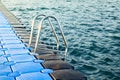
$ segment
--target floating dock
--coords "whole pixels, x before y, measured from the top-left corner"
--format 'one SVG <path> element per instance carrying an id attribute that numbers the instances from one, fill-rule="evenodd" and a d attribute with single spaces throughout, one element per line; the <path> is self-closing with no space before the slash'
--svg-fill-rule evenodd
<path id="1" fill-rule="evenodd" d="M 42 51 L 42 52 L 38 49 L 36 53 L 40 53 L 44 52 L 43 54 L 37 55 L 31 55 L 31 52 L 27 45 L 29 40 L 29 34 L 25 29 L 25 28 L 20 22 L 12 13 L 8 11 L 4 5 L 0 2 L 0 80 L 87 80 L 87 78 L 81 73 L 77 71 L 75 71 L 73 66 L 68 63 L 67 63 L 60 58 L 56 53 L 48 51 Z M 42 45 L 44 46 L 40 46 L 39 48 L 44 47 L 46 48 L 46 46 Z"/>

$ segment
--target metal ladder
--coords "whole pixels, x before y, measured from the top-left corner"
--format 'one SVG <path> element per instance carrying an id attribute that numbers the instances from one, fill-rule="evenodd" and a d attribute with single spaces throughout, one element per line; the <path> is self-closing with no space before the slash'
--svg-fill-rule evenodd
<path id="1" fill-rule="evenodd" d="M 40 22 L 37 27 L 38 27 L 38 29 L 36 37 L 35 45 L 33 46 L 35 46 L 33 52 L 34 53 L 36 53 L 36 51 L 38 47 L 38 45 L 40 41 L 39 38 L 40 40 L 40 33 L 43 26 L 44 21 L 47 20 L 48 20 L 48 22 L 51 28 L 53 33 L 56 40 L 56 42 L 57 46 L 56 44 L 57 51 L 61 53 L 62 52 L 63 53 L 64 52 L 64 58 L 66 59 L 68 48 L 67 42 L 64 35 L 63 31 L 59 22 L 57 18 L 53 16 L 47 16 L 43 14 L 42 15 L 38 15 L 33 18 L 32 23 L 30 35 L 29 41 L 29 45 L 28 45 L 30 48 L 32 41 L 33 37 L 33 33 L 35 25 L 35 22 L 38 17 L 42 17 L 42 20 L 41 18 Z M 58 35 L 57 35 L 54 27 L 50 19 L 54 19 L 54 22 L 55 20 L 57 24 L 59 27 L 60 33 L 65 47 L 64 51 L 61 51 L 59 49 L 60 43 Z"/>

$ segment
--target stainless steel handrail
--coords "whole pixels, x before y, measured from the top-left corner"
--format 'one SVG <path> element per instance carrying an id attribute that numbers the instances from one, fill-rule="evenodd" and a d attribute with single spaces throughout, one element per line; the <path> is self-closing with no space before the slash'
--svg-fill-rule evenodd
<path id="1" fill-rule="evenodd" d="M 56 39 L 57 48 L 58 50 L 59 44 L 59 40 L 55 30 L 52 23 L 50 19 L 48 17 L 48 20 L 52 29 L 53 32 Z"/>
<path id="2" fill-rule="evenodd" d="M 57 20 L 57 23 L 59 27 L 61 33 L 65 46 L 65 58 L 67 56 L 67 52 L 68 48 L 67 41 L 66 40 L 63 32 L 60 24 L 56 17 L 52 16 L 47 16 L 43 18 L 42 19 L 39 24 L 38 26 L 38 30 L 37 37 L 34 50 L 34 54 L 36 52 L 39 41 L 41 29 L 43 24 L 44 20 L 48 19 L 49 22 L 54 33 L 54 35 L 56 39 L 57 46 L 59 46 L 59 40 L 56 33 L 54 28 L 50 20 L 50 18 L 53 18 L 56 22 Z"/>
<path id="3" fill-rule="evenodd" d="M 31 27 L 31 31 L 30 35 L 29 42 L 28 46 L 30 47 L 32 42 L 33 34 L 34 27 L 35 21 L 38 17 L 42 16 L 45 17 L 47 15 L 41 14 L 36 16 L 35 16 L 32 21 Z"/>

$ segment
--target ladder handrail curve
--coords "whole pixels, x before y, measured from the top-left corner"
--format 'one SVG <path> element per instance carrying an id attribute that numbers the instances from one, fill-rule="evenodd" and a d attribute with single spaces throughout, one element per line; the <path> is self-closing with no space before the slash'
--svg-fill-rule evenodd
<path id="1" fill-rule="evenodd" d="M 53 31 L 54 35 L 56 39 L 57 48 L 58 50 L 59 44 L 59 40 L 55 30 L 52 23 L 50 19 L 48 17 L 48 20 Z"/>
<path id="2" fill-rule="evenodd" d="M 36 53 L 36 51 L 39 41 L 40 36 L 40 32 L 42 27 L 43 22 L 46 18 L 45 16 L 40 22 L 38 26 L 38 30 L 37 37 L 34 50 L 34 53 Z M 50 20 L 48 18 L 48 20 L 53 32 L 54 32 L 54 35 L 56 39 L 57 49 L 58 49 L 59 44 L 59 40 L 57 36 L 54 28 Z"/>
<path id="3" fill-rule="evenodd" d="M 52 18 L 56 20 L 59 27 L 59 28 L 62 35 L 62 36 L 66 49 L 65 49 L 65 58 L 67 54 L 67 50 L 68 50 L 68 45 L 67 45 L 67 42 L 66 39 L 65 40 L 64 33 L 63 32 L 59 22 L 57 18 L 53 16 L 46 16 L 46 17 L 42 18 L 42 20 L 40 22 L 38 26 L 38 33 L 37 33 L 37 39 L 36 39 L 35 48 L 34 48 L 34 54 L 36 52 L 37 46 L 38 46 L 39 38 L 40 38 L 40 32 L 41 32 L 42 24 L 43 24 L 44 20 L 48 19 L 50 21 L 50 24 L 52 24 L 49 18 Z M 53 25 L 51 26 L 52 28 L 55 29 L 53 28 Z M 54 29 L 53 31 L 55 31 Z M 56 37 L 57 35 L 55 37 Z M 56 34 L 56 33 L 55 33 Z"/>
<path id="4" fill-rule="evenodd" d="M 57 22 L 60 29 L 60 31 L 62 35 L 62 37 L 64 41 L 66 48 L 68 46 L 67 43 L 67 41 L 66 40 L 62 29 L 60 23 L 56 17 L 52 16 L 48 16 L 44 18 L 46 19 L 49 18 L 47 19 L 51 18 L 55 19 Z"/>
<path id="5" fill-rule="evenodd" d="M 41 16 L 45 17 L 47 15 L 41 14 L 36 16 L 35 16 L 32 21 L 31 27 L 31 31 L 30 35 L 29 42 L 28 46 L 30 47 L 32 42 L 33 33 L 35 22 L 36 19 Z"/>

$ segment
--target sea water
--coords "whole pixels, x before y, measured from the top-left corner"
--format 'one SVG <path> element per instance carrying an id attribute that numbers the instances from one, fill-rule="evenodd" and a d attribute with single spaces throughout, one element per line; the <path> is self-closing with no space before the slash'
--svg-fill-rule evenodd
<path id="1" fill-rule="evenodd" d="M 76 67 L 74 68 L 77 70 L 84 73 L 88 78 L 88 80 L 120 80 L 120 0 L 2 0 L 3 4 L 15 15 L 16 15 L 19 20 L 23 22 L 28 29 L 29 29 L 30 20 L 36 15 L 38 14 L 42 14 L 53 15 L 57 17 L 62 25 L 62 27 L 69 45 L 69 49 L 67 58 L 69 63 Z"/>

